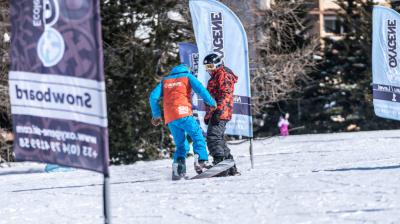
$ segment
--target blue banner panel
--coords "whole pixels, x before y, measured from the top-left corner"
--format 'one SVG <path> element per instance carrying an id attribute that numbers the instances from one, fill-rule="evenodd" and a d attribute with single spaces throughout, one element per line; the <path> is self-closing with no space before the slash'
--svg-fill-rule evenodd
<path id="1" fill-rule="evenodd" d="M 199 63 L 199 59 L 198 50 L 196 45 L 192 43 L 181 42 L 181 43 L 177 44 L 179 45 L 179 49 L 180 59 L 181 63 L 188 65 L 191 69 L 194 75 L 197 77 L 198 73 Z"/>

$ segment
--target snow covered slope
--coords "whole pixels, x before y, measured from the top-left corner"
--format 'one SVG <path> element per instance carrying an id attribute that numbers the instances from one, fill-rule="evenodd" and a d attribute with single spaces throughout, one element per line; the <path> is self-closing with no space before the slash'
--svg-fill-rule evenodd
<path id="1" fill-rule="evenodd" d="M 111 167 L 111 187 L 113 223 L 255 223 L 319 223 L 400 223 L 400 131 L 381 131 L 338 134 L 290 136 L 286 138 L 277 137 L 254 142 L 255 160 L 255 169 L 251 171 L 247 143 L 231 147 L 242 176 L 172 182 L 170 178 L 170 160 L 165 160 L 150 162 L 139 162 L 133 165 Z M 42 173 L 44 165 L 32 163 L 15 164 L 9 168 L 0 168 L 0 223 L 9 224 L 42 223 L 102 223 L 102 176 L 96 173 L 78 170 L 60 173 Z M 191 158 L 187 161 L 189 174 L 194 175 Z"/>

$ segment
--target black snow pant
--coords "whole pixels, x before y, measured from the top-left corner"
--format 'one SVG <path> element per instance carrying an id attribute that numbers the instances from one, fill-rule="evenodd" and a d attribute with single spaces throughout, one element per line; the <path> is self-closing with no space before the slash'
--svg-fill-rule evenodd
<path id="1" fill-rule="evenodd" d="M 211 156 L 215 158 L 216 157 L 230 158 L 230 151 L 224 138 L 224 133 L 226 129 L 226 125 L 228 121 L 222 120 L 221 120 L 213 124 L 212 124 L 211 120 L 208 125 L 207 134 L 207 146 Z"/>

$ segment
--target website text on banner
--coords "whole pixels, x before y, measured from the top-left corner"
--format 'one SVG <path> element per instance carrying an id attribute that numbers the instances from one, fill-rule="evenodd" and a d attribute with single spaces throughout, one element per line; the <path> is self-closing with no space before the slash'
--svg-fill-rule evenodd
<path id="1" fill-rule="evenodd" d="M 9 89 L 13 120 L 13 130 L 15 135 L 14 148 L 16 159 L 20 161 L 35 161 L 56 164 L 97 171 L 108 175 L 108 164 L 109 160 L 107 118 L 100 16 L 100 0 L 86 1 L 79 1 L 53 0 L 45 1 L 19 0 L 11 2 L 12 35 L 11 48 L 11 68 L 9 74 Z"/>
<path id="2" fill-rule="evenodd" d="M 238 135 L 242 136 L 253 137 L 251 107 L 251 95 L 247 38 L 246 33 L 238 17 L 227 7 L 218 1 L 212 0 L 190 0 L 189 3 L 198 50 L 200 64 L 205 56 L 211 53 L 215 53 L 223 57 L 224 64 L 231 69 L 238 77 L 238 83 L 236 83 L 234 95 L 235 95 L 232 120 L 227 125 L 226 133 L 232 135 Z M 199 66 L 198 73 L 198 78 L 205 86 L 210 77 L 203 66 Z M 206 126 L 203 121 L 205 114 L 205 109 L 204 105 L 201 101 L 199 104 L 199 118 L 203 130 L 206 130 Z"/>

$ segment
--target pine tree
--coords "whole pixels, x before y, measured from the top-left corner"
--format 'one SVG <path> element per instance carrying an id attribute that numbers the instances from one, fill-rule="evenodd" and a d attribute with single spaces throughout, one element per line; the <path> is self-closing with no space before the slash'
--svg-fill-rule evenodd
<path id="1" fill-rule="evenodd" d="M 7 80 L 9 64 L 10 61 L 8 51 L 9 53 L 10 39 L 10 30 L 9 9 L 9 5 L 7 0 L 0 0 L 0 103 L 1 101 L 0 108 L 0 128 L 11 130 L 11 119 L 9 98 L 8 89 L 8 82 Z"/>
<path id="2" fill-rule="evenodd" d="M 339 16 L 345 31 L 342 39 L 336 40 L 329 38 L 325 39 L 324 60 L 320 67 L 320 72 L 316 73 L 314 77 L 320 83 L 316 88 L 310 89 L 304 97 L 309 102 L 305 106 L 310 113 L 308 119 L 306 116 L 304 122 L 310 124 L 308 127 L 313 130 L 330 132 L 335 131 L 346 131 L 369 130 L 387 128 L 395 128 L 399 126 L 396 122 L 376 117 L 373 112 L 371 84 L 372 82 L 371 65 L 372 27 L 372 11 L 374 3 L 372 0 L 367 1 L 361 0 L 338 0 L 337 3 L 340 7 Z"/>
<path id="3" fill-rule="evenodd" d="M 161 136 L 168 136 L 165 127 L 159 128 L 152 127 L 150 123 L 151 116 L 148 100 L 149 92 L 169 69 L 178 62 L 177 42 L 192 39 L 189 31 L 190 27 L 187 14 L 187 2 L 180 0 L 143 0 L 133 1 L 125 0 L 115 1 L 101 0 L 102 27 L 103 31 L 105 70 L 107 91 L 110 145 L 110 151 L 112 162 L 117 163 L 129 163 L 141 159 L 152 159 L 157 157 Z M 7 85 L 9 42 L 4 42 L 3 34 L 10 31 L 8 12 L 9 12 L 8 0 L 0 0 L 0 99 L 2 103 L 0 107 L 0 119 L 1 127 L 11 128 L 11 119 L 9 111 L 9 101 Z M 171 12 L 184 17 L 178 20 L 171 17 Z M 170 144 L 170 138 L 166 137 L 164 144 Z"/>
<path id="4" fill-rule="evenodd" d="M 142 159 L 153 159 L 158 156 L 161 136 L 169 136 L 166 131 L 166 127 L 154 127 L 150 124 L 151 114 L 148 99 L 150 92 L 171 67 L 177 64 L 177 42 L 190 39 L 187 35 L 189 25 L 187 21 L 177 21 L 170 18 L 171 11 L 184 15 L 183 6 L 177 1 L 153 0 L 147 1 L 103 1 L 102 7 L 105 67 L 106 74 L 110 144 L 110 151 L 113 162 L 118 163 L 127 163 Z M 170 142 L 170 138 L 165 138 L 166 144 Z"/>
<path id="5" fill-rule="evenodd" d="M 259 41 L 256 46 L 259 53 L 259 65 L 252 78 L 252 102 L 256 117 L 255 122 L 256 132 L 272 134 L 277 132 L 276 124 L 280 114 L 286 112 L 290 112 L 290 103 L 295 98 L 299 98 L 308 87 L 313 80 L 310 79 L 309 75 L 315 68 L 317 62 L 313 57 L 318 46 L 317 39 L 310 35 L 311 25 L 309 18 L 308 13 L 313 5 L 308 1 L 302 0 L 298 1 L 283 0 L 279 1 L 275 1 L 270 10 L 266 10 L 257 25 Z"/>

